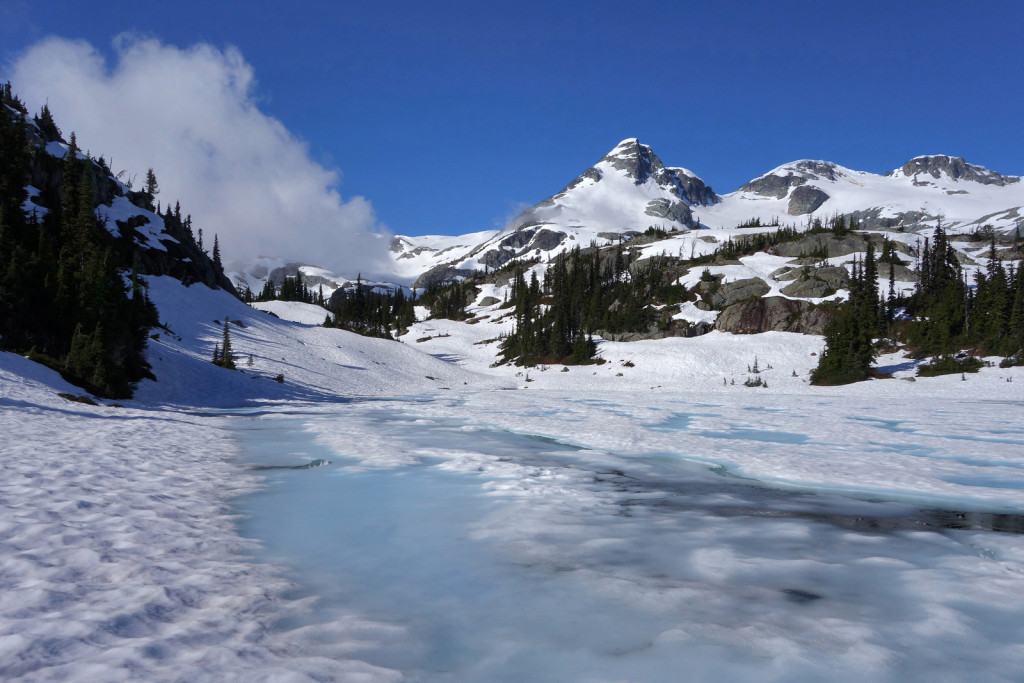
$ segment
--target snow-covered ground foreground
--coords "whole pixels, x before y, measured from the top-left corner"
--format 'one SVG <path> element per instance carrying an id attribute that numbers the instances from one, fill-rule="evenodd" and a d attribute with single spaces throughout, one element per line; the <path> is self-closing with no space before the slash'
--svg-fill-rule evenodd
<path id="1" fill-rule="evenodd" d="M 301 304 L 261 303 L 275 318 L 219 292 L 150 277 L 150 293 L 167 328 L 155 330 L 148 354 L 158 381 L 144 381 L 125 407 L 77 404 L 57 395 L 84 393 L 24 358 L 0 353 L 0 677 L 45 680 L 261 679 L 428 680 L 781 680 L 835 678 L 850 680 L 1014 680 L 1024 668 L 1024 622 L 1017 598 L 1024 588 L 1024 445 L 1022 368 L 986 368 L 974 375 L 815 388 L 805 382 L 821 348 L 820 338 L 780 333 L 599 344 L 604 365 L 526 369 L 492 365 L 504 311 L 476 308 L 477 322 L 421 321 L 399 344 L 318 327 L 323 310 Z M 240 371 L 223 370 L 209 362 L 226 320 Z M 332 463 L 312 469 L 251 471 L 248 464 L 296 466 L 319 458 Z M 900 377 L 913 376 L 913 364 L 896 356 L 881 361 Z M 742 386 L 756 362 L 769 388 Z"/>
<path id="2" fill-rule="evenodd" d="M 259 481 L 231 460 L 236 451 L 221 420 L 175 411 L 85 405 L 61 398 L 57 393 L 82 394 L 52 372 L 17 356 L 1 353 L 0 364 L 0 449 L 3 475 L 0 481 L 0 679 L 105 681 L 124 680 L 324 679 L 389 680 L 397 675 L 344 657 L 319 658 L 306 655 L 293 643 L 269 635 L 269 623 L 284 608 L 276 598 L 287 586 L 275 568 L 246 561 L 241 554 L 251 544 L 238 537 L 228 499 L 256 488 Z M 351 624 L 337 623 L 339 633 Z"/>

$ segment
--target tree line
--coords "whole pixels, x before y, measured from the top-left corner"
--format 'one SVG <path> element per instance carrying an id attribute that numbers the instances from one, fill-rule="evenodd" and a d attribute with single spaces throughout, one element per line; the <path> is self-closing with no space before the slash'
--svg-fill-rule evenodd
<path id="1" fill-rule="evenodd" d="M 670 260 L 661 258 L 649 259 L 630 268 L 629 258 L 620 245 L 606 256 L 594 247 L 585 254 L 579 247 L 559 255 L 545 271 L 542 280 L 533 269 L 528 283 L 522 266 L 515 268 L 508 305 L 514 310 L 515 329 L 501 341 L 502 361 L 528 365 L 542 362 L 575 364 L 590 362 L 597 350 L 592 336 L 600 331 L 609 333 L 647 331 L 652 324 L 667 323 L 658 307 L 672 306 L 689 296 L 686 287 L 675 283 L 678 273 L 667 268 Z"/>
<path id="2" fill-rule="evenodd" d="M 130 396 L 134 382 L 151 374 L 143 354 L 149 327 L 158 323 L 157 313 L 131 259 L 132 250 L 119 243 L 95 215 L 96 181 L 106 176 L 102 165 L 81 154 L 72 132 L 63 161 L 33 148 L 32 124 L 28 121 L 26 108 L 11 91 L 9 83 L 3 86 L 0 100 L 0 252 L 0 343 L 5 350 L 23 353 L 56 369 L 69 381 L 101 396 L 117 398 Z M 44 176 L 52 180 L 43 184 L 33 202 L 48 210 L 26 214 L 27 190 L 33 163 L 46 165 Z M 60 135 L 47 106 L 34 120 L 41 134 Z"/>

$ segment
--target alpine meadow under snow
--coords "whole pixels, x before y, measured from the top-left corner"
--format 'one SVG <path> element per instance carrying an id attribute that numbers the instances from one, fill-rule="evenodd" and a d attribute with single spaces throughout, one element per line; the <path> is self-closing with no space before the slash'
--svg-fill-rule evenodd
<path id="1" fill-rule="evenodd" d="M 187 207 L 158 204 L 156 174 L 134 189 L 55 126 L 48 109 L 31 117 L 9 87 L 4 92 L 0 186 L 0 406 L 0 678 L 35 680 L 580 680 L 1017 680 L 1024 669 L 1024 460 L 1021 235 L 1024 182 L 945 155 L 916 157 L 884 177 L 808 159 L 783 165 L 722 196 L 687 168 L 667 166 L 637 139 L 626 139 L 556 194 L 523 212 L 504 229 L 457 236 L 397 236 L 390 241 L 390 273 L 343 273 L 273 254 L 224 268 L 217 236 L 195 232 Z M 857 343 L 863 337 L 864 381 L 832 386 L 811 382 L 823 362 Z"/>

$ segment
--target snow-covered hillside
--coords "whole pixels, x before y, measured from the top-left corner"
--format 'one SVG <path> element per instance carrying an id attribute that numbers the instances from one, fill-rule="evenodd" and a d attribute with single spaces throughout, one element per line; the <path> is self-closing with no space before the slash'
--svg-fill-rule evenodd
<path id="1" fill-rule="evenodd" d="M 503 386 L 503 380 L 484 376 L 434 357 L 404 343 L 363 337 L 347 331 L 321 327 L 327 312 L 318 306 L 296 302 L 270 302 L 256 305 L 269 312 L 250 307 L 224 291 L 199 286 L 185 287 L 171 277 L 150 278 L 149 292 L 167 329 L 154 331 L 148 354 L 157 381 L 145 380 L 138 387 L 135 399 L 150 404 L 233 406 L 266 400 L 337 400 L 355 396 L 419 393 L 459 387 L 496 388 Z M 215 345 L 221 343 L 225 319 L 240 372 L 225 370 L 210 363 Z M 282 383 L 273 381 L 280 375 Z"/>

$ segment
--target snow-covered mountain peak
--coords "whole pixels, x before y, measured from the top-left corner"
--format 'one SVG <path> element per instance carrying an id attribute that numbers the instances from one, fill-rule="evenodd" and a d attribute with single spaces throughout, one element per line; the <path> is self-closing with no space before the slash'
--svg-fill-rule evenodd
<path id="1" fill-rule="evenodd" d="M 640 143 L 637 138 L 629 138 L 622 141 L 599 161 L 598 165 L 606 164 L 612 168 L 621 171 L 638 185 L 642 184 L 659 170 L 665 168 L 660 160 L 654 153 L 650 146 Z"/>
<path id="2" fill-rule="evenodd" d="M 577 186 L 585 179 L 597 181 L 607 177 L 623 176 L 632 180 L 635 185 L 640 186 L 652 180 L 657 185 L 678 199 L 692 206 L 710 206 L 720 200 L 710 187 L 696 174 L 682 167 L 666 167 L 650 146 L 641 142 L 636 138 L 627 138 L 618 144 L 595 164 L 566 188 L 563 193 Z"/>
<path id="3" fill-rule="evenodd" d="M 741 186 L 737 192 L 748 192 L 768 197 L 783 198 L 789 193 L 790 188 L 807 184 L 813 181 L 824 181 L 835 182 L 841 177 L 849 175 L 852 171 L 832 162 L 821 160 L 802 159 L 781 165 Z"/>
<path id="4" fill-rule="evenodd" d="M 897 178 L 910 178 L 917 184 L 932 184 L 924 175 L 936 180 L 968 181 L 986 185 L 1004 186 L 1020 182 L 1020 176 L 1004 176 L 999 173 L 978 165 L 968 163 L 961 157 L 945 155 L 923 155 L 914 158 L 886 175 Z"/>
<path id="5" fill-rule="evenodd" d="M 857 173 L 832 162 L 820 160 L 803 159 L 784 164 L 754 179 L 737 189 L 736 194 L 747 193 L 770 199 L 790 199 L 785 211 L 790 215 L 802 215 L 810 213 L 821 207 L 830 197 L 830 193 L 823 189 Z"/>

